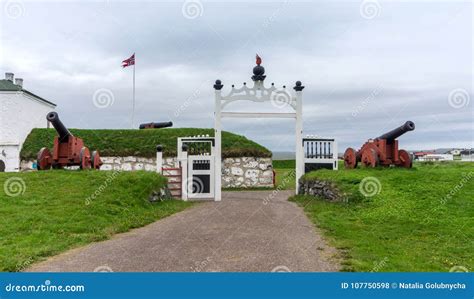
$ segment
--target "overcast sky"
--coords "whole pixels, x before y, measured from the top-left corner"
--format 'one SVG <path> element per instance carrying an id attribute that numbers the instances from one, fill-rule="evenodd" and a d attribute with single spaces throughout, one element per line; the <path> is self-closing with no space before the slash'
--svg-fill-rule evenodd
<path id="1" fill-rule="evenodd" d="M 341 153 L 347 145 L 359 148 L 368 138 L 378 136 L 410 119 L 416 123 L 416 130 L 400 138 L 401 146 L 407 149 L 426 149 L 442 147 L 474 147 L 473 46 L 472 2 L 438 1 L 320 1 L 316 2 L 236 1 L 227 3 L 200 1 L 65 1 L 2 1 L 0 59 L 1 73 L 10 71 L 23 78 L 25 88 L 57 104 L 57 110 L 66 126 L 78 128 L 130 128 L 132 95 L 132 67 L 121 69 L 121 61 L 136 52 L 136 125 L 142 122 L 173 120 L 175 127 L 214 127 L 214 80 L 221 79 L 224 85 L 223 94 L 228 93 L 231 85 L 250 84 L 256 52 L 262 57 L 267 76 L 266 83 L 291 88 L 296 80 L 301 80 L 304 86 L 303 95 L 304 133 L 338 138 Z M 245 135 L 275 151 L 294 151 L 294 120 L 224 119 L 223 129 Z M 251 106 L 247 103 L 228 107 L 236 110 L 273 111 L 271 104 Z"/>

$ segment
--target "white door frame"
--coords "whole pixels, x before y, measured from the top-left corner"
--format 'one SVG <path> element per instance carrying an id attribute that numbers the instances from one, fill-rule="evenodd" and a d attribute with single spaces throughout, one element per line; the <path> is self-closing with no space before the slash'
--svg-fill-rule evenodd
<path id="1" fill-rule="evenodd" d="M 302 91 L 304 87 L 299 80 L 294 87 L 295 93 L 290 92 L 284 87 L 278 90 L 273 84 L 268 88 L 264 86 L 264 78 L 263 73 L 257 74 L 254 67 L 254 76 L 252 77 L 254 84 L 251 88 L 247 87 L 246 83 L 240 88 L 235 88 L 233 84 L 229 95 L 223 96 L 221 91 L 223 87 L 221 80 L 216 80 L 214 87 L 215 91 L 215 158 L 215 201 L 221 201 L 221 185 L 222 167 L 221 132 L 222 128 L 221 124 L 222 118 L 290 118 L 296 120 L 295 132 L 296 146 L 295 150 L 296 156 L 296 194 L 298 191 L 298 180 L 304 173 L 304 168 L 302 138 Z M 222 111 L 228 104 L 236 101 L 269 102 L 276 107 L 289 106 L 293 108 L 294 112 L 277 112 L 273 113 L 257 112 L 242 112 Z"/>

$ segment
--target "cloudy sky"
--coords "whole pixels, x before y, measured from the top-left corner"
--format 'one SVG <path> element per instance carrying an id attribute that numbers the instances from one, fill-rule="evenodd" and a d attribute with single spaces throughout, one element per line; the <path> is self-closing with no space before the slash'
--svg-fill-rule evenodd
<path id="1" fill-rule="evenodd" d="M 214 119 L 214 79 L 222 79 L 225 95 L 233 84 L 250 83 L 256 52 L 262 57 L 267 77 L 265 84 L 291 87 L 300 79 L 305 87 L 303 94 L 304 134 L 334 136 L 339 140 L 341 151 L 348 146 L 360 147 L 363 142 L 409 120 L 415 121 L 416 130 L 401 138 L 402 147 L 409 149 L 427 149 L 441 147 L 474 147 L 473 46 L 473 6 L 471 1 L 322 1 L 312 2 L 290 1 L 245 1 L 219 2 L 197 1 L 43 1 L 3 0 L 0 24 L 0 69 L 2 73 L 10 71 L 23 78 L 25 88 L 57 104 L 57 110 L 67 126 L 79 128 L 131 128 L 132 68 L 121 69 L 121 60 L 136 52 L 136 123 L 173 120 L 175 127 L 213 127 Z M 295 148 L 294 121 L 282 119 L 224 119 L 223 128 L 249 137 L 276 151 L 291 151 Z M 246 103 L 228 107 L 233 110 L 273 111 L 274 106 Z"/>

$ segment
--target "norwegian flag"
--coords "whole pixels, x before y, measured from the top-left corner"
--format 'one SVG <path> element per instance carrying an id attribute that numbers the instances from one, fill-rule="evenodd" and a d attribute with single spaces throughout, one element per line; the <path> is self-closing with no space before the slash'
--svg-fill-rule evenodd
<path id="1" fill-rule="evenodd" d="M 261 57 L 257 54 L 256 55 L 256 64 L 259 65 L 263 62 L 262 61 Z"/>
<path id="2" fill-rule="evenodd" d="M 135 65 L 135 52 L 131 57 L 122 61 L 122 66 L 123 68 L 133 65 Z"/>

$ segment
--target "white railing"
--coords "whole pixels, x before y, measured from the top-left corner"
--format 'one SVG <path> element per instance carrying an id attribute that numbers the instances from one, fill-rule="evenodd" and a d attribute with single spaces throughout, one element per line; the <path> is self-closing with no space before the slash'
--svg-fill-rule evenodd
<path id="1" fill-rule="evenodd" d="M 307 136 L 303 138 L 302 143 L 303 147 L 304 157 L 305 173 L 319 168 L 329 168 L 334 170 L 338 170 L 338 156 L 337 141 L 333 138 L 324 138 Z"/>

